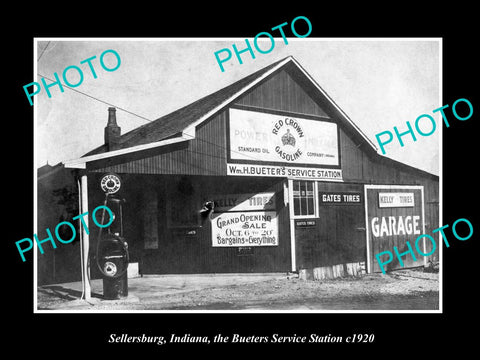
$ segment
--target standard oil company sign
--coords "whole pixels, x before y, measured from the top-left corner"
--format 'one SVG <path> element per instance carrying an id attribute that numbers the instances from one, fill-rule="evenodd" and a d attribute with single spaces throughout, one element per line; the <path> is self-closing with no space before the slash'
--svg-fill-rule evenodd
<path id="1" fill-rule="evenodd" d="M 287 163 L 293 166 L 301 164 L 339 166 L 339 157 L 337 127 L 335 123 L 266 113 L 235 109 L 230 109 L 230 120 L 229 124 L 230 130 L 229 138 L 230 144 L 230 159 L 239 160 L 281 163 Z"/>

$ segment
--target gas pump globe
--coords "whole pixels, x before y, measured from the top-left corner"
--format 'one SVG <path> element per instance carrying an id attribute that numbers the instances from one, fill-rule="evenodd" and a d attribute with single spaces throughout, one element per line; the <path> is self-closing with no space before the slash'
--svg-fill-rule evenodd
<path id="1" fill-rule="evenodd" d="M 110 209 L 113 214 L 113 221 L 106 229 L 100 228 L 98 237 L 95 257 L 98 269 L 100 270 L 103 280 L 103 295 L 105 299 L 113 300 L 128 296 L 128 279 L 127 272 L 129 260 L 128 244 L 123 235 L 123 205 L 126 201 L 116 195 L 121 185 L 120 178 L 115 174 L 106 174 L 101 181 L 101 186 L 105 193 L 105 205 Z M 111 221 L 110 216 L 104 208 L 102 213 L 98 212 L 97 216 L 102 218 L 96 220 L 103 225 Z"/>

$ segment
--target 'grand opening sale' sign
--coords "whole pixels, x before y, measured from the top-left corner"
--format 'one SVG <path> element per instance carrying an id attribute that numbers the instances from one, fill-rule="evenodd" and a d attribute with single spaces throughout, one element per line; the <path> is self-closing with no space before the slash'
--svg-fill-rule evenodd
<path id="1" fill-rule="evenodd" d="M 278 229 L 276 211 L 260 211 L 258 212 L 243 212 L 221 213 L 212 217 L 212 246 L 216 247 L 271 246 L 278 246 Z"/>

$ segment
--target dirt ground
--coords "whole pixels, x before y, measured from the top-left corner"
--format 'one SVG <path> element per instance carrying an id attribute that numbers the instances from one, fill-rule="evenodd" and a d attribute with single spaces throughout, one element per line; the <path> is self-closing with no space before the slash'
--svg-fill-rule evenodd
<path id="1" fill-rule="evenodd" d="M 156 278 L 129 279 L 129 296 L 125 299 L 110 301 L 101 299 L 101 294 L 96 293 L 89 303 L 79 299 L 80 293 L 65 286 L 44 286 L 38 288 L 38 310 L 85 310 L 90 311 L 127 310 L 223 310 L 227 311 L 244 310 L 298 310 L 302 311 L 319 310 L 439 310 L 439 273 L 426 272 L 422 269 L 391 271 L 388 275 L 375 274 L 320 281 L 307 281 L 299 279 L 296 275 L 270 277 L 246 278 L 241 281 L 216 281 L 215 279 L 202 283 L 200 279 L 196 284 L 159 287 Z"/>

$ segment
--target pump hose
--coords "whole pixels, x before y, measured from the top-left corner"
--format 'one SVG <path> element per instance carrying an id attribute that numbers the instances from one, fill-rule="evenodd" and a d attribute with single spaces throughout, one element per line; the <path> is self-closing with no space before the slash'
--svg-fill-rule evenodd
<path id="1" fill-rule="evenodd" d="M 108 278 L 118 278 L 124 275 L 128 268 L 129 257 L 128 246 L 124 246 L 126 244 L 119 239 L 115 239 L 101 240 L 102 227 L 100 227 L 99 230 L 96 249 L 96 263 L 98 268 L 103 275 Z M 125 251 L 127 265 L 122 271 L 117 274 L 113 275 L 107 275 L 100 264 L 99 259 L 99 251 L 101 242 L 121 243 Z M 105 215 L 105 209 L 107 202 L 108 197 L 108 193 L 106 193 L 102 215 L 101 223 L 103 226 Z"/>

